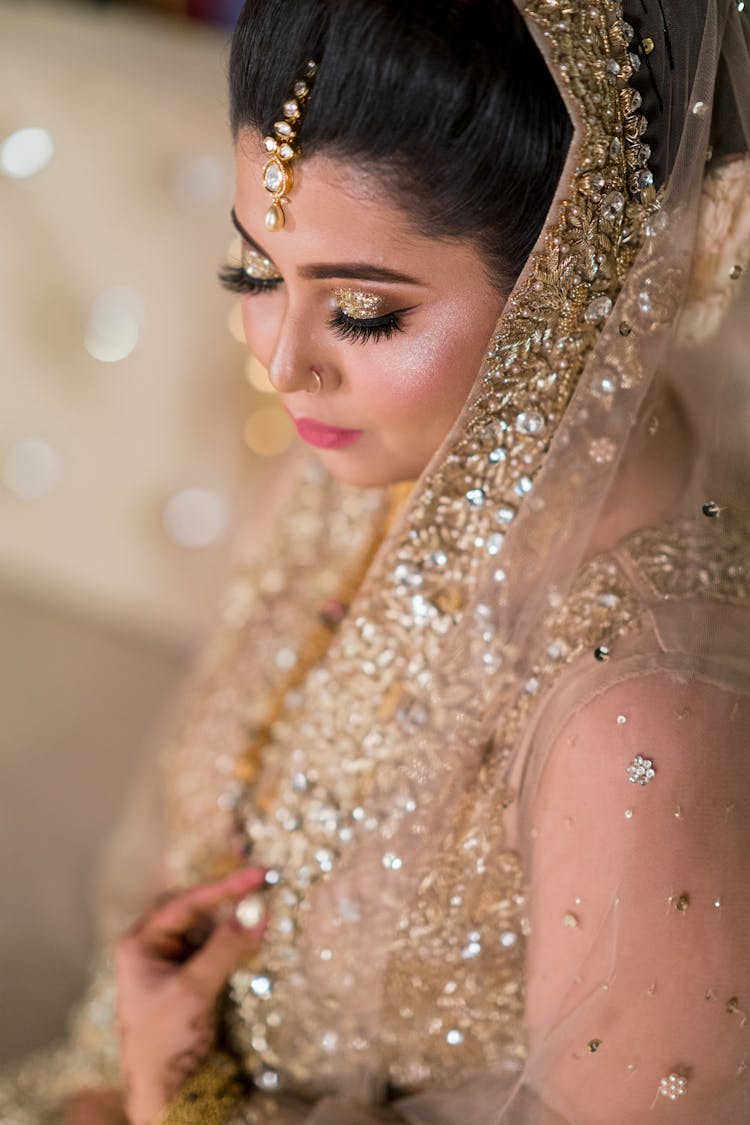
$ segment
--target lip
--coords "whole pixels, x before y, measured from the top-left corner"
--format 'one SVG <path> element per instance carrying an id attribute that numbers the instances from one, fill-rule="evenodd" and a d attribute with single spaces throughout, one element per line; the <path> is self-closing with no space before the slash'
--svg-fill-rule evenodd
<path id="1" fill-rule="evenodd" d="M 327 425 L 305 417 L 296 417 L 287 411 L 295 426 L 300 437 L 310 445 L 323 449 L 342 449 L 351 445 L 360 439 L 365 431 L 340 428 Z"/>

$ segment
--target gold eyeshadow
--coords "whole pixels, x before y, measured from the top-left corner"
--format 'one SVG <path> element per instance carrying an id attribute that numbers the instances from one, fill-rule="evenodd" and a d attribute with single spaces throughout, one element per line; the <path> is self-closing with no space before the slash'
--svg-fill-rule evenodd
<path id="1" fill-rule="evenodd" d="M 244 272 L 251 278 L 255 280 L 279 280 L 281 276 L 272 261 L 259 253 L 243 242 L 241 253 L 241 266 Z"/>
<path id="2" fill-rule="evenodd" d="M 354 320 L 361 320 L 374 319 L 384 314 L 387 307 L 387 300 L 379 295 L 349 288 L 340 288 L 335 290 L 334 297 L 339 308 L 344 315 Z"/>

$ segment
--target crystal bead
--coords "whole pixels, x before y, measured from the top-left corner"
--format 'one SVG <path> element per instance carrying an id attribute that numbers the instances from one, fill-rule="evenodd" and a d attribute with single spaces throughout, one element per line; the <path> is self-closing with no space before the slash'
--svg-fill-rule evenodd
<path id="1" fill-rule="evenodd" d="M 611 312 L 613 308 L 613 301 L 607 296 L 600 296 L 592 300 L 587 307 L 584 313 L 584 319 L 589 323 L 597 323 L 606 318 Z"/>
<path id="2" fill-rule="evenodd" d="M 625 21 L 621 25 L 626 42 L 631 42 L 635 37 L 635 30 L 632 25 Z"/>
<path id="3" fill-rule="evenodd" d="M 542 414 L 536 411 L 530 411 L 528 412 L 521 412 L 516 419 L 516 428 L 518 432 L 531 436 L 542 434 L 546 426 L 546 421 Z"/>
<path id="4" fill-rule="evenodd" d="M 615 81 L 621 73 L 621 66 L 615 59 L 608 59 L 605 65 L 605 73 L 610 80 Z"/>
<path id="5" fill-rule="evenodd" d="M 622 153 L 622 140 L 618 137 L 613 137 L 610 142 L 609 148 L 610 156 L 616 159 L 620 157 Z"/>
<path id="6" fill-rule="evenodd" d="M 602 207 L 603 214 L 606 219 L 614 220 L 623 212 L 625 204 L 625 197 L 620 191 L 612 191 L 605 196 L 603 200 Z"/>
<path id="7" fill-rule="evenodd" d="M 499 524 L 510 524 L 515 518 L 517 514 L 517 510 L 514 506 L 507 504 L 498 508 L 494 516 Z"/>
<path id="8" fill-rule="evenodd" d="M 648 163 L 652 155 L 652 150 L 650 145 L 644 142 L 639 145 L 638 154 L 638 159 L 641 164 L 645 164 Z"/>
<path id="9" fill-rule="evenodd" d="M 501 463 L 507 459 L 507 455 L 504 449 L 497 448 L 490 451 L 488 455 L 488 460 L 494 464 Z"/>
<path id="10" fill-rule="evenodd" d="M 644 758 L 638 754 L 627 768 L 627 773 L 632 784 L 636 784 L 644 786 L 651 782 L 655 776 L 655 772 L 652 760 Z"/>
<path id="11" fill-rule="evenodd" d="M 641 60 L 638 55 L 633 52 L 629 52 L 628 58 L 631 64 L 632 68 L 634 74 L 638 73 L 641 67 Z"/>
<path id="12" fill-rule="evenodd" d="M 280 121 L 275 123 L 274 128 L 278 137 L 288 139 L 294 137 L 294 130 L 292 124 L 287 121 Z"/>
<path id="13" fill-rule="evenodd" d="M 637 179 L 638 189 L 642 192 L 646 191 L 654 185 L 654 177 L 650 170 L 643 170 L 638 173 Z"/>
<path id="14" fill-rule="evenodd" d="M 531 492 L 533 488 L 533 482 L 531 478 L 527 476 L 522 476 L 514 488 L 514 492 L 519 496 L 524 496 Z"/>
<path id="15" fill-rule="evenodd" d="M 471 506 L 479 508 L 483 506 L 486 499 L 486 495 L 483 489 L 479 488 L 470 489 L 466 494 L 466 499 Z"/>
<path id="16" fill-rule="evenodd" d="M 290 99 L 283 104 L 283 111 L 286 118 L 291 121 L 295 121 L 299 119 L 300 113 L 300 108 L 296 99 Z"/>

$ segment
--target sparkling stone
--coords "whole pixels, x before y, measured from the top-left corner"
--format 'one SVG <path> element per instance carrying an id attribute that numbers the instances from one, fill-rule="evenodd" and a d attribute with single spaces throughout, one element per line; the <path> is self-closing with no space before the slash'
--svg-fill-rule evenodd
<path id="1" fill-rule="evenodd" d="M 517 943 L 518 939 L 518 935 L 511 931 L 506 931 L 500 934 L 500 944 L 505 948 L 513 948 Z"/>
<path id="2" fill-rule="evenodd" d="M 430 555 L 428 561 L 434 566 L 438 568 L 442 568 L 446 566 L 448 562 L 448 557 L 446 553 L 442 551 L 438 551 Z"/>
<path id="3" fill-rule="evenodd" d="M 648 170 L 643 170 L 638 173 L 637 180 L 638 189 L 642 192 L 646 191 L 653 186 L 654 182 L 653 174 Z"/>
<path id="4" fill-rule="evenodd" d="M 494 464 L 504 462 L 507 458 L 507 454 L 505 450 L 501 448 L 496 448 L 488 453 L 488 460 Z"/>
<path id="5" fill-rule="evenodd" d="M 278 146 L 278 154 L 281 160 L 287 162 L 293 159 L 295 155 L 295 150 L 288 142 L 284 142 Z"/>
<path id="6" fill-rule="evenodd" d="M 396 871 L 401 870 L 403 866 L 403 860 L 397 855 L 393 853 L 385 853 L 382 858 L 382 864 L 386 869 Z"/>
<path id="7" fill-rule="evenodd" d="M 446 1034 L 446 1040 L 449 1045 L 461 1045 L 464 1041 L 464 1035 L 459 1029 L 451 1029 Z"/>
<path id="8" fill-rule="evenodd" d="M 278 143 L 276 139 L 272 137 L 266 137 L 264 140 L 264 146 L 269 153 L 273 153 L 277 151 Z"/>
<path id="9" fill-rule="evenodd" d="M 278 885 L 281 880 L 281 874 L 279 870 L 275 868 L 269 868 L 266 872 L 264 878 L 264 884 L 269 887 Z"/>
<path id="10" fill-rule="evenodd" d="M 265 1091 L 273 1091 L 279 1088 L 279 1076 L 277 1072 L 270 1070 L 265 1070 L 256 1075 L 254 1081 L 256 1086 Z"/>
<path id="11" fill-rule="evenodd" d="M 466 499 L 470 505 L 477 508 L 482 507 L 486 499 L 486 495 L 483 489 L 479 488 L 470 489 L 466 494 Z"/>
<path id="12" fill-rule="evenodd" d="M 613 308 L 613 301 L 607 296 L 600 296 L 591 301 L 585 311 L 584 318 L 588 323 L 597 323 L 609 316 Z"/>
<path id="13" fill-rule="evenodd" d="M 652 760 L 639 755 L 637 755 L 627 768 L 627 773 L 632 784 L 637 784 L 644 786 L 649 784 L 655 776 L 655 771 Z"/>
<path id="14" fill-rule="evenodd" d="M 611 220 L 615 219 L 623 212 L 625 204 L 625 197 L 620 191 L 612 191 L 607 194 L 602 201 L 603 213 L 604 217 Z"/>
<path id="15" fill-rule="evenodd" d="M 708 501 L 702 506 L 702 511 L 705 516 L 709 518 L 716 518 L 720 515 L 721 509 L 719 505 L 714 501 Z"/>
<path id="16" fill-rule="evenodd" d="M 708 104 L 699 100 L 694 103 L 692 110 L 693 115 L 701 119 L 705 118 L 708 112 Z"/>
<path id="17" fill-rule="evenodd" d="M 470 941 L 463 949 L 461 952 L 462 959 L 467 960 L 477 957 L 481 952 L 481 943 L 478 941 Z"/>
<path id="18" fill-rule="evenodd" d="M 642 97 L 638 91 L 634 89 L 631 92 L 631 108 L 633 112 L 634 112 L 641 108 L 642 104 Z"/>
<path id="19" fill-rule="evenodd" d="M 617 389 L 617 379 L 614 373 L 608 372 L 599 377 L 594 383 L 593 390 L 596 395 L 607 398 L 615 393 Z"/>
<path id="20" fill-rule="evenodd" d="M 533 488 L 533 482 L 531 478 L 527 476 L 522 476 L 514 489 L 514 490 L 517 495 L 524 496 L 531 492 Z"/>
<path id="21" fill-rule="evenodd" d="M 300 108 L 296 99 L 290 99 L 283 104 L 283 111 L 286 118 L 291 121 L 296 121 L 300 115 Z"/>
<path id="22" fill-rule="evenodd" d="M 506 581 L 507 575 L 505 570 L 499 567 L 493 574 L 493 580 L 497 583 L 503 583 Z"/>
<path id="23" fill-rule="evenodd" d="M 617 718 L 617 723 L 620 725 L 625 725 L 627 722 L 627 718 L 624 714 L 620 714 Z"/>
<path id="24" fill-rule="evenodd" d="M 521 412 L 516 419 L 516 428 L 518 432 L 532 436 L 542 434 L 546 426 L 546 420 L 540 412 L 533 411 Z"/>
<path id="25" fill-rule="evenodd" d="M 235 908 L 235 915 L 241 926 L 246 929 L 255 929 L 261 922 L 265 916 L 266 908 L 265 902 L 263 896 L 257 893 L 245 897 L 239 902 Z"/>
<path id="26" fill-rule="evenodd" d="M 266 976 L 255 976 L 250 982 L 251 991 L 259 998 L 267 998 L 272 993 L 272 981 Z"/>
<path id="27" fill-rule="evenodd" d="M 524 690 L 526 694 L 531 695 L 537 694 L 541 685 L 540 680 L 536 677 L 531 677 L 524 683 Z"/>
<path id="28" fill-rule="evenodd" d="M 644 289 L 638 294 L 638 306 L 641 313 L 648 316 L 652 313 L 652 304 L 651 295 L 648 290 Z"/>
<path id="29" fill-rule="evenodd" d="M 308 83 L 303 80 L 295 82 L 294 89 L 295 98 L 304 98 L 309 94 L 310 90 Z"/>
<path id="30" fill-rule="evenodd" d="M 313 60 L 308 60 L 305 70 L 306 75 L 309 79 L 313 77 L 317 74 L 318 68 L 318 64 Z"/>
<path id="31" fill-rule="evenodd" d="M 493 533 L 486 538 L 486 549 L 488 554 L 493 557 L 498 555 L 502 549 L 505 537 L 502 533 Z"/>
<path id="32" fill-rule="evenodd" d="M 622 140 L 618 137 L 614 137 L 610 142 L 609 150 L 612 157 L 617 158 L 621 156 L 622 152 Z"/>
<path id="33" fill-rule="evenodd" d="M 294 129 L 290 122 L 286 121 L 280 121 L 275 123 L 274 128 L 278 137 L 289 139 L 294 136 Z"/>
<path id="34" fill-rule="evenodd" d="M 265 189 L 274 195 L 284 190 L 285 176 L 282 168 L 273 161 L 266 168 L 264 179 Z"/>
<path id="35" fill-rule="evenodd" d="M 613 81 L 617 79 L 621 72 L 621 65 L 614 59 L 608 59 L 605 65 L 605 72 L 608 78 Z"/>
<path id="36" fill-rule="evenodd" d="M 667 229 L 668 225 L 668 220 L 666 215 L 662 212 L 657 212 L 648 219 L 645 228 L 645 233 L 647 237 L 652 238 L 656 237 Z"/>
<path id="37" fill-rule="evenodd" d="M 651 158 L 652 154 L 651 146 L 647 143 L 643 142 L 639 145 L 638 154 L 638 159 L 641 164 L 647 164 Z"/>
<path id="38" fill-rule="evenodd" d="M 621 25 L 626 42 L 631 42 L 635 37 L 635 30 L 632 25 L 625 21 Z"/>
<path id="39" fill-rule="evenodd" d="M 628 56 L 630 62 L 633 70 L 634 75 L 640 70 L 641 66 L 641 60 L 638 55 L 631 51 Z"/>
<path id="40" fill-rule="evenodd" d="M 595 658 L 600 662 L 607 662 L 610 657 L 610 651 L 608 645 L 600 645 L 595 649 L 594 654 Z"/>

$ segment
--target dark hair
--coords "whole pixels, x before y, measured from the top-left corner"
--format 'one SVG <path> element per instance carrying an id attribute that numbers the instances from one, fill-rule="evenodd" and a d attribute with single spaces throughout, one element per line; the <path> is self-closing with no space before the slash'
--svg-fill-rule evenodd
<path id="1" fill-rule="evenodd" d="M 231 123 L 235 137 L 247 126 L 268 134 L 310 57 L 321 64 L 299 135 L 306 155 L 325 150 L 328 156 L 369 165 L 414 217 L 423 233 L 437 237 L 472 237 L 484 255 L 493 280 L 508 289 L 519 274 L 542 227 L 562 171 L 571 136 L 571 122 L 546 65 L 511 0 L 246 0 L 232 42 L 230 68 Z"/>

